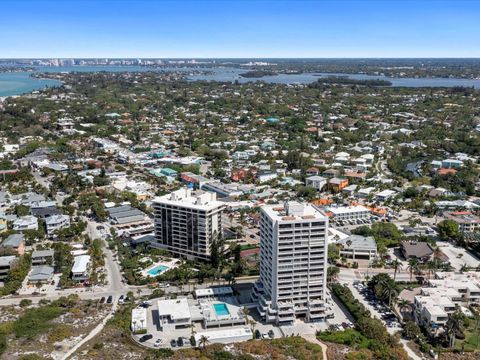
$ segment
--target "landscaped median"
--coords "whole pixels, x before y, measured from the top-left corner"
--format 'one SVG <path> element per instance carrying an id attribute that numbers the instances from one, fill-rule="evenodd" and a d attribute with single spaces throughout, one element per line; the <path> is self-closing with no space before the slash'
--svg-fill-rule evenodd
<path id="1" fill-rule="evenodd" d="M 371 317 L 370 312 L 355 298 L 348 287 L 338 284 L 332 284 L 331 289 L 333 293 L 349 311 L 355 320 L 356 324 L 356 329 L 351 329 L 337 332 L 331 331 L 319 332 L 317 335 L 319 339 L 323 341 L 346 345 L 355 350 L 350 352 L 349 359 L 369 359 L 392 360 L 408 360 L 408 356 L 402 347 L 397 337 L 390 335 L 385 327 L 380 320 Z"/>

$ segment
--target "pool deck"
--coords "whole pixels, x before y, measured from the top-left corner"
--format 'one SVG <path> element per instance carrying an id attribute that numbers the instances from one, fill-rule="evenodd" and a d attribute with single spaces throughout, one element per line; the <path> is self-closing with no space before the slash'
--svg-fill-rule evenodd
<path id="1" fill-rule="evenodd" d="M 153 275 L 149 274 L 149 271 L 159 266 L 164 266 L 168 268 L 165 271 L 175 268 L 179 266 L 179 260 L 177 259 L 173 259 L 169 261 L 159 261 L 151 265 L 142 271 L 142 275 L 145 277 L 153 277 L 157 275 Z M 163 270 L 162 272 L 158 274 L 158 275 L 164 272 Z"/>

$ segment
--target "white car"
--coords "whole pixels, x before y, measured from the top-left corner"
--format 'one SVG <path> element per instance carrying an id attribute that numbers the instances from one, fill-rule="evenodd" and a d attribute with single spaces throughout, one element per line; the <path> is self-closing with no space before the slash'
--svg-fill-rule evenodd
<path id="1" fill-rule="evenodd" d="M 162 342 L 162 341 L 161 339 L 157 339 L 154 344 L 154 347 L 160 347 Z"/>

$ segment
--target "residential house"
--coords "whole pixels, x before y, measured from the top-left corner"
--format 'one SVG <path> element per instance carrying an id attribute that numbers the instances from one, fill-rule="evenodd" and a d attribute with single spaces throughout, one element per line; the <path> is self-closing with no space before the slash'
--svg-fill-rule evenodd
<path id="1" fill-rule="evenodd" d="M 327 179 L 321 176 L 314 175 L 306 178 L 306 186 L 309 186 L 314 188 L 318 191 L 323 191 L 321 190 L 325 187 L 327 183 Z"/>
<path id="2" fill-rule="evenodd" d="M 20 256 L 24 255 L 25 251 L 25 246 L 24 235 L 22 234 L 10 234 L 0 245 L 0 247 L 4 248 L 8 248 L 13 250 L 18 253 L 19 257 Z"/>
<path id="3" fill-rule="evenodd" d="M 10 256 L 0 256 L 0 281 L 4 281 L 7 277 L 9 272 L 14 264 L 17 258 L 16 256 L 12 255 Z"/>
<path id="4" fill-rule="evenodd" d="M 44 265 L 49 264 L 49 265 L 53 264 L 54 260 L 54 250 L 37 250 L 33 251 L 31 256 L 32 266 Z"/>
<path id="5" fill-rule="evenodd" d="M 339 192 L 343 190 L 347 185 L 348 187 L 348 179 L 340 178 L 333 178 L 329 180 L 328 185 L 331 191 L 335 192 Z"/>
<path id="6" fill-rule="evenodd" d="M 49 237 L 53 237 L 56 231 L 63 228 L 70 226 L 70 217 L 67 215 L 53 215 L 48 217 L 45 221 L 47 234 Z"/>
<path id="7" fill-rule="evenodd" d="M 79 255 L 81 256 L 76 256 L 74 259 L 74 263 L 72 268 L 71 273 L 72 280 L 80 282 L 88 280 L 90 275 L 91 265 L 91 257 L 88 255 Z"/>
<path id="8" fill-rule="evenodd" d="M 25 216 L 24 216 L 17 219 L 13 222 L 13 230 L 16 231 L 34 230 L 38 230 L 38 220 L 35 216 L 29 215 Z"/>
<path id="9" fill-rule="evenodd" d="M 44 265 L 40 265 L 42 266 L 37 266 L 32 268 L 31 272 L 28 278 L 28 282 L 31 283 L 48 283 L 52 281 L 54 273 L 54 269 L 52 266 Z"/>

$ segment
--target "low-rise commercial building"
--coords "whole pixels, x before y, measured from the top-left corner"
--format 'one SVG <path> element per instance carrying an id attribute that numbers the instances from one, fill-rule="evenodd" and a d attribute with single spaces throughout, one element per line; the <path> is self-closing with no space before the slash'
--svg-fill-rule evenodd
<path id="1" fill-rule="evenodd" d="M 366 260 L 370 261 L 374 260 L 377 256 L 377 248 L 376 243 L 374 238 L 370 236 L 366 237 L 358 235 L 351 235 L 347 237 L 338 241 L 337 244 L 341 244 L 340 251 L 340 256 L 354 261 L 361 260 Z"/>
<path id="2" fill-rule="evenodd" d="M 338 220 L 336 221 L 343 220 L 341 221 L 350 220 L 368 219 L 370 217 L 371 213 L 369 209 L 363 206 L 358 205 L 356 206 L 332 206 L 328 208 L 328 212 L 332 214 L 333 219 Z"/>

